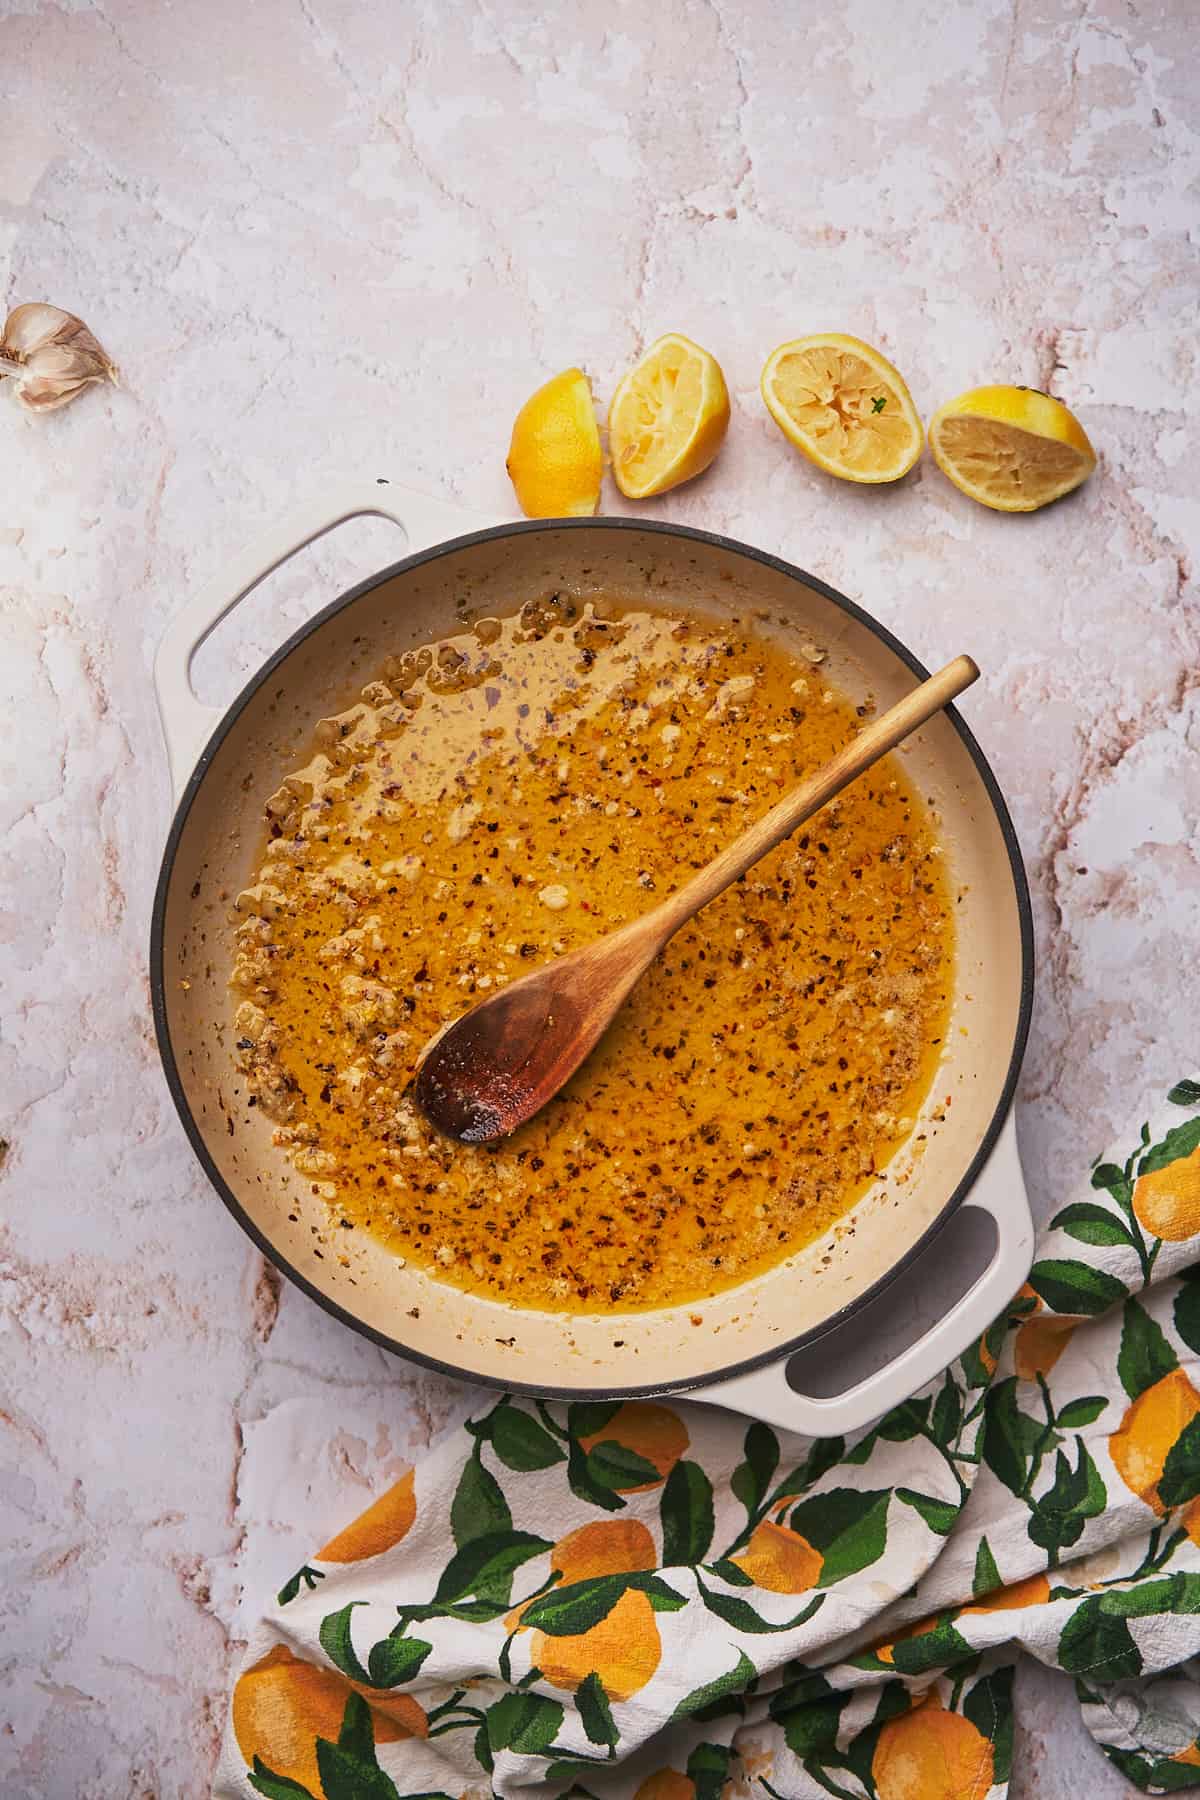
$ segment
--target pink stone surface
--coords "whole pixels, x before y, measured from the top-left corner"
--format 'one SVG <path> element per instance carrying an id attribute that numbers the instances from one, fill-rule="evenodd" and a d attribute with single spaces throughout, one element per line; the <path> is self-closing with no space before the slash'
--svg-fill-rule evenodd
<path id="1" fill-rule="evenodd" d="M 44 298 L 81 313 L 121 365 L 124 383 L 38 422 L 0 398 L 0 672 L 8 729 L 0 734 L 0 1126 L 10 1146 L 0 1176 L 0 1500 L 5 1606 L 0 1791 L 14 1800 L 204 1795 L 245 1617 L 300 1559 L 427 1444 L 461 1406 L 465 1391 L 385 1357 L 277 1283 L 205 1186 L 168 1102 L 149 1028 L 145 958 L 149 904 L 170 798 L 148 669 L 164 621 L 254 527 L 344 476 L 388 474 L 500 518 L 513 511 L 502 460 L 515 407 L 550 372 L 579 361 L 605 400 L 630 358 L 662 329 L 687 330 L 722 359 L 736 407 L 728 444 L 709 476 L 645 510 L 747 539 L 802 563 L 862 601 L 931 663 L 969 647 L 988 676 L 965 704 L 1012 804 L 1035 893 L 1040 982 L 1019 1126 L 1038 1213 L 1150 1089 L 1197 1068 L 1191 976 L 1200 924 L 1200 607 L 1191 574 L 1196 541 L 1199 106 L 1190 0 L 904 0 L 822 8 L 733 3 L 373 5 L 363 0 L 110 0 L 105 6 L 0 0 L 0 266 L 7 303 Z M 1082 494 L 1032 519 L 994 516 L 957 495 L 927 459 L 892 492 L 837 486 L 792 455 L 760 407 L 757 372 L 775 342 L 820 327 L 865 335 L 901 365 L 921 412 L 987 378 L 1046 386 L 1078 409 L 1102 461 Z M 396 547 L 388 526 L 356 526 L 270 583 L 204 653 L 197 674 L 210 698 L 226 698 L 287 629 Z M 1067 1682 L 1025 1670 L 1014 1795 L 1023 1800 L 1132 1792 L 1085 1742 Z"/>

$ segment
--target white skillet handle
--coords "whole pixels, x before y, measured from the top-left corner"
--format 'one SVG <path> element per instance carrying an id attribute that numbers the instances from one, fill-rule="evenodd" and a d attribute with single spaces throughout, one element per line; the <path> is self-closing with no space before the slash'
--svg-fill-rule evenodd
<path id="1" fill-rule="evenodd" d="M 189 600 L 171 620 L 155 657 L 154 678 L 175 797 L 179 796 L 224 710 L 199 703 L 189 678 L 193 655 L 214 628 L 257 584 L 299 550 L 352 517 L 375 514 L 391 520 L 405 532 L 409 553 L 497 522 L 381 478 L 359 482 L 315 499 L 282 519 L 252 545 L 227 560 L 220 576 Z"/>
<path id="2" fill-rule="evenodd" d="M 754 1372 L 690 1392 L 690 1399 L 743 1412 L 780 1428 L 816 1437 L 846 1434 L 865 1426 L 917 1391 L 952 1363 L 992 1323 L 1024 1281 L 1031 1265 L 1035 1237 L 1018 1152 L 1014 1118 L 1011 1111 L 995 1146 L 964 1204 L 989 1212 L 996 1224 L 997 1242 L 990 1265 L 925 1335 L 870 1377 L 839 1395 L 820 1399 L 795 1392 L 787 1382 L 787 1358 Z M 936 1245 L 926 1254 L 930 1282 L 936 1281 Z"/>

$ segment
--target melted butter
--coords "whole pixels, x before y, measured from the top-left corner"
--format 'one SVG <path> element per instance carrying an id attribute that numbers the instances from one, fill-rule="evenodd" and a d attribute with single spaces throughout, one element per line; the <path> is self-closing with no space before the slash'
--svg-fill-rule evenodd
<path id="1" fill-rule="evenodd" d="M 951 989 L 953 917 L 932 819 L 893 757 L 884 760 L 676 936 L 578 1075 L 536 1119 L 503 1143 L 474 1149 L 441 1139 L 415 1110 L 408 1095 L 421 1049 L 435 1032 L 503 983 L 650 908 L 855 734 L 859 717 L 813 666 L 737 623 L 554 596 L 389 662 L 358 705 L 317 727 L 313 755 L 267 803 L 268 833 L 255 883 L 241 898 L 235 980 L 241 1066 L 298 1172 L 329 1205 L 332 1224 L 374 1232 L 396 1253 L 460 1287 L 521 1306 L 596 1311 L 696 1301 L 767 1269 L 824 1232 L 857 1198 L 906 1137 L 939 1063 Z"/>

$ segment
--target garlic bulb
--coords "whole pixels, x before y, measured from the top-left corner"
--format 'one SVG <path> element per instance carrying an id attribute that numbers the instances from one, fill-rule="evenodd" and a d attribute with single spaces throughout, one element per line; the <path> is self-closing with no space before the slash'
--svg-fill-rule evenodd
<path id="1" fill-rule="evenodd" d="M 85 323 L 72 314 L 43 302 L 18 305 L 8 316 L 0 342 L 0 381 L 12 376 L 16 400 L 29 412 L 49 412 L 70 402 L 91 382 L 117 381 L 117 370 Z"/>

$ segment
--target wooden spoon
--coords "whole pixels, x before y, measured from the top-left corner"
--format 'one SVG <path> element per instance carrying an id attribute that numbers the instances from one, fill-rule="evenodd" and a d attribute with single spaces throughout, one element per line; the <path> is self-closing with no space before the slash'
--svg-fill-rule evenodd
<path id="1" fill-rule="evenodd" d="M 481 1002 L 427 1045 L 414 1084 L 415 1101 L 436 1129 L 465 1143 L 482 1144 L 510 1134 L 542 1108 L 583 1063 L 639 979 L 676 931 L 844 788 L 975 681 L 980 672 L 971 658 L 960 655 L 861 731 L 823 769 L 800 784 L 663 903 L 619 929 L 516 980 Z"/>

